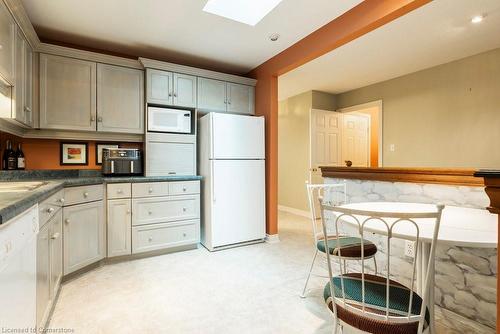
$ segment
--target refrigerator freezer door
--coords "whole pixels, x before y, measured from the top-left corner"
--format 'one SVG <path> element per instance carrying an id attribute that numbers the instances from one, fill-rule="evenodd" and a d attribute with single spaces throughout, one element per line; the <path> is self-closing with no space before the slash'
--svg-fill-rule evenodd
<path id="1" fill-rule="evenodd" d="M 213 137 L 211 155 L 210 159 L 265 159 L 265 154 L 264 117 L 247 116 L 216 113 L 212 113 L 211 132 Z"/>
<path id="2" fill-rule="evenodd" d="M 265 160 L 214 160 L 212 164 L 213 181 L 212 196 L 212 248 L 265 238 Z"/>

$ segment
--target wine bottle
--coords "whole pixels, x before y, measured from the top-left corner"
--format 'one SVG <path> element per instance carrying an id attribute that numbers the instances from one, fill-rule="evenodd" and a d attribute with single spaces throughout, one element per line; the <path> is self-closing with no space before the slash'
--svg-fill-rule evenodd
<path id="1" fill-rule="evenodd" d="M 7 140 L 7 145 L 6 152 L 7 150 L 6 159 L 6 169 L 9 170 L 15 170 L 17 167 L 17 160 L 16 155 L 13 149 L 12 148 L 12 144 L 10 140 Z"/>
<path id="2" fill-rule="evenodd" d="M 2 164 L 1 168 L 2 170 L 6 170 L 7 168 L 7 145 L 6 145 L 3 152 L 2 159 Z"/>
<path id="3" fill-rule="evenodd" d="M 18 146 L 16 154 L 17 162 L 17 169 L 22 170 L 26 169 L 25 168 L 25 157 L 21 146 L 23 145 L 20 143 L 18 143 Z"/>

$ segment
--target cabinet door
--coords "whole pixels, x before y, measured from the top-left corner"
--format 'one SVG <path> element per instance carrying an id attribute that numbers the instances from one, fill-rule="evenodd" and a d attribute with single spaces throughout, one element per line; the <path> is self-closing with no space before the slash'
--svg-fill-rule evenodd
<path id="1" fill-rule="evenodd" d="M 187 75 L 175 73 L 173 75 L 174 91 L 174 95 L 173 104 L 176 106 L 189 107 L 196 108 L 196 86 L 197 78 L 194 76 Z"/>
<path id="2" fill-rule="evenodd" d="M 105 230 L 103 214 L 103 206 L 102 201 L 87 203 L 63 208 L 64 225 L 63 230 L 64 236 L 63 240 L 64 258 L 64 274 L 66 275 L 102 259 L 105 254 Z"/>
<path id="3" fill-rule="evenodd" d="M 204 78 L 198 78 L 198 87 L 197 91 L 198 95 L 198 109 L 209 111 L 226 111 L 226 83 L 223 81 L 216 80 Z"/>
<path id="4" fill-rule="evenodd" d="M 33 110 L 33 51 L 30 45 L 24 40 L 24 95 L 23 105 L 24 103 L 25 124 L 33 128 L 34 123 Z"/>
<path id="5" fill-rule="evenodd" d="M 254 87 L 250 86 L 232 83 L 227 83 L 227 111 L 229 112 L 247 114 L 254 114 Z"/>
<path id="6" fill-rule="evenodd" d="M 92 62 L 58 56 L 44 54 L 40 54 L 40 128 L 45 129 L 58 129 L 96 131 L 96 63 Z"/>
<path id="7" fill-rule="evenodd" d="M 112 257 L 117 256 L 131 254 L 131 199 L 115 199 L 113 200 L 108 200 L 107 207 L 107 224 L 108 246 L 108 257 Z"/>
<path id="8" fill-rule="evenodd" d="M 173 73 L 169 72 L 151 69 L 146 69 L 147 81 L 147 102 L 152 104 L 173 105 Z"/>
<path id="9" fill-rule="evenodd" d="M 103 64 L 97 64 L 97 131 L 113 132 L 136 133 L 142 134 L 144 130 L 144 76 L 143 71 L 135 69 Z"/>
<path id="10" fill-rule="evenodd" d="M 50 281 L 51 299 L 54 299 L 57 293 L 62 276 L 63 268 L 63 258 L 62 215 L 62 210 L 58 210 L 60 211 L 51 219 L 49 223 L 50 253 Z"/>
<path id="11" fill-rule="evenodd" d="M 15 50 L 15 36 L 16 26 L 14 21 L 3 1 L 0 1 L 0 45 L 2 46 L 0 49 L 0 75 L 11 84 L 13 85 L 15 80 L 14 76 L 15 70 L 14 66 Z"/>
<path id="12" fill-rule="evenodd" d="M 151 176 L 178 175 L 196 175 L 196 143 L 180 142 L 148 141 L 146 149 L 148 153 L 146 165 L 147 165 L 146 175 Z"/>
<path id="13" fill-rule="evenodd" d="M 49 224 L 46 224 L 39 232 L 37 239 L 37 251 L 36 255 L 37 259 L 37 271 L 36 294 L 36 320 L 37 326 L 42 326 L 48 314 L 48 308 L 50 301 L 50 264 L 49 241 Z"/>
<path id="14" fill-rule="evenodd" d="M 14 104 L 13 113 L 11 117 L 22 123 L 26 121 L 24 105 L 24 91 L 25 87 L 24 83 L 25 79 L 24 74 L 25 43 L 26 43 L 19 28 L 17 29 L 15 41 L 15 84 L 13 88 Z"/>

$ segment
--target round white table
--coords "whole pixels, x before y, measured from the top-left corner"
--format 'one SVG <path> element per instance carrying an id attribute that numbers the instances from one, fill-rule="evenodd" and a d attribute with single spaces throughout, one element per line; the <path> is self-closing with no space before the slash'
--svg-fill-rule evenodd
<path id="1" fill-rule="evenodd" d="M 445 206 L 441 218 L 439 233 L 437 239 L 437 245 L 443 245 L 482 248 L 497 248 L 498 232 L 498 224 L 497 215 L 491 214 L 486 210 L 452 206 Z M 417 290 L 421 295 L 427 271 L 426 265 L 429 260 L 433 229 L 434 224 L 429 224 L 429 219 L 415 219 L 420 231 L 419 244 L 419 254 L 417 254 Z M 416 203 L 386 202 L 361 202 L 342 205 L 342 207 L 368 211 L 411 213 L 436 211 L 436 205 Z M 393 238 L 411 238 L 415 236 L 415 228 L 409 224 L 399 224 L 394 227 Z M 365 225 L 365 230 L 379 234 L 386 234 L 387 230 L 379 223 L 374 221 Z M 434 322 L 434 289 L 429 290 L 429 310 L 431 317 L 431 333 L 435 333 Z M 434 273 L 434 268 L 430 268 L 429 286 L 435 286 Z M 355 224 L 345 218 L 344 222 Z M 386 219 L 389 224 L 391 219 Z"/>

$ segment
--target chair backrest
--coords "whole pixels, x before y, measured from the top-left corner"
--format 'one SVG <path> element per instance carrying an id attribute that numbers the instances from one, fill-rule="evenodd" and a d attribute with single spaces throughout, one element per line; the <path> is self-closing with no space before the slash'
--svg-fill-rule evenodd
<path id="1" fill-rule="evenodd" d="M 356 305 L 346 302 L 346 280 L 352 277 L 352 273 L 347 274 L 341 260 L 341 249 L 340 244 L 336 245 L 339 250 L 338 265 L 340 275 L 334 279 L 332 265 L 329 252 L 326 252 L 328 268 L 330 279 L 330 296 L 332 296 L 332 308 L 337 318 L 336 305 L 340 306 L 344 309 L 370 319 L 399 323 L 419 322 L 418 333 L 422 333 L 426 314 L 429 291 L 435 287 L 429 285 L 429 279 L 435 260 L 435 249 L 443 205 L 409 204 L 400 213 L 390 210 L 391 203 L 352 204 L 340 206 L 331 205 L 320 200 L 321 204 L 322 227 L 325 240 L 328 234 L 326 224 L 329 216 L 337 234 L 342 224 L 348 224 L 358 232 L 361 239 L 361 301 Z M 385 301 L 366 300 L 366 288 L 368 283 L 373 287 L 375 277 L 368 274 L 369 281 L 365 276 L 364 238 L 368 235 L 380 235 L 386 242 L 386 274 L 376 282 L 380 288 L 378 293 L 385 294 Z M 411 277 L 409 284 L 397 285 L 391 284 L 391 242 L 394 238 L 415 241 L 415 255 L 411 264 L 412 268 Z M 426 275 L 421 294 L 421 301 L 415 297 L 414 286 L 417 264 L 426 267 Z M 391 292 L 400 294 L 403 290 L 405 294 L 405 306 L 408 301 L 407 307 L 402 308 L 400 303 L 397 309 L 391 299 Z M 423 256 L 423 252 L 419 253 L 419 242 L 424 235 L 426 243 L 430 245 L 430 253 L 428 258 Z M 375 211 L 363 209 L 359 207 L 382 208 Z M 335 284 L 331 283 L 335 280 Z"/>
<path id="2" fill-rule="evenodd" d="M 340 205 L 341 204 L 346 204 L 347 200 L 346 187 L 346 183 L 326 184 L 310 184 L 306 181 L 306 187 L 311 217 L 314 240 L 315 245 L 319 239 L 322 239 L 323 232 L 321 226 L 321 208 L 320 199 L 324 199 L 326 194 L 330 198 L 330 204 Z M 332 199 L 335 203 L 331 203 Z M 336 196 L 332 193 L 335 192 Z"/>

